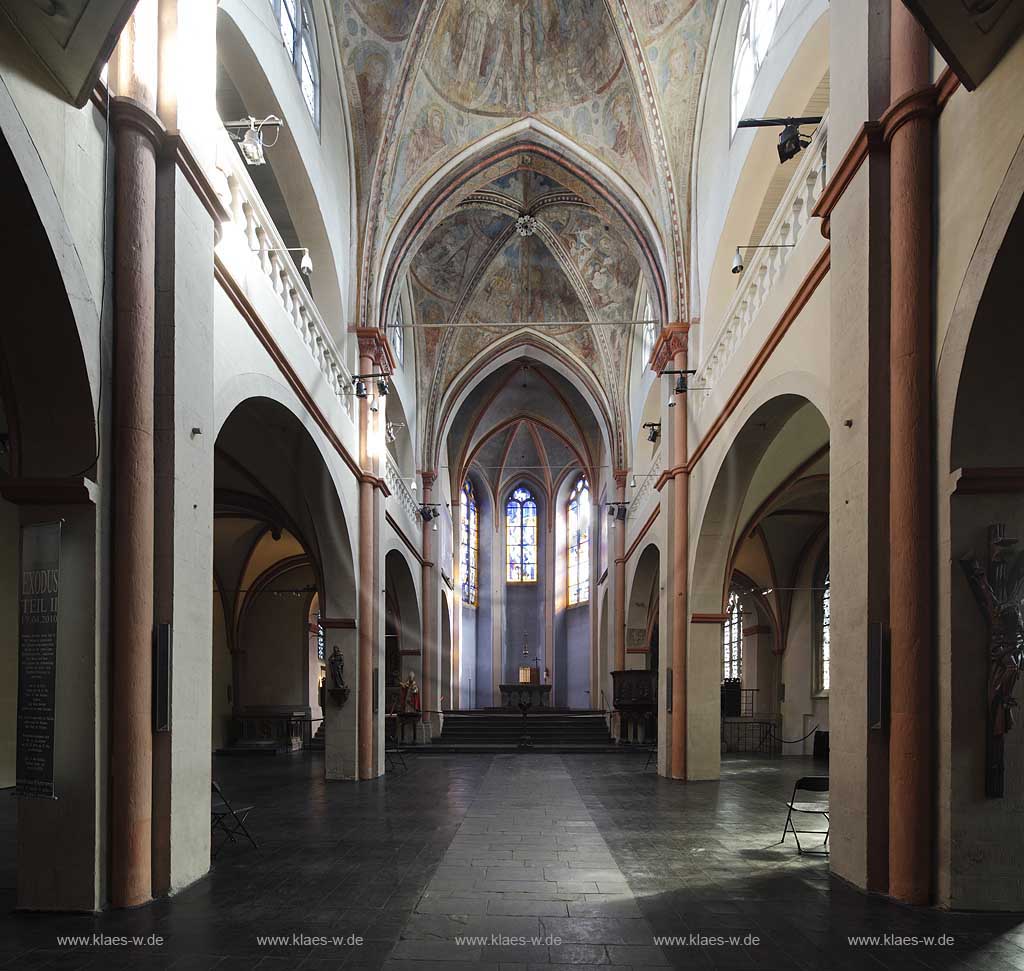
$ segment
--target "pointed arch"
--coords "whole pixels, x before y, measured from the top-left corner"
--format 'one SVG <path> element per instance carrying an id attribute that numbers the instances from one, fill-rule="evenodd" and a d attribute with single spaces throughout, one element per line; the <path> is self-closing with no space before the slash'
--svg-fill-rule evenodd
<path id="1" fill-rule="evenodd" d="M 641 266 L 648 274 L 662 319 L 671 319 L 668 311 L 677 309 L 666 286 L 668 259 L 657 223 L 645 203 L 632 187 L 607 164 L 567 136 L 532 116 L 514 122 L 473 142 L 437 170 L 416 192 L 399 214 L 377 259 L 379 271 L 373 295 L 379 319 L 385 320 L 396 282 L 415 253 L 415 243 L 445 212 L 445 205 L 454 201 L 460 191 L 486 179 L 487 173 L 504 160 L 518 156 L 533 156 L 558 166 L 572 182 L 582 184 L 592 196 L 609 207 L 623 222 L 642 257 Z M 369 322 L 369 307 L 363 306 L 364 325 Z"/>

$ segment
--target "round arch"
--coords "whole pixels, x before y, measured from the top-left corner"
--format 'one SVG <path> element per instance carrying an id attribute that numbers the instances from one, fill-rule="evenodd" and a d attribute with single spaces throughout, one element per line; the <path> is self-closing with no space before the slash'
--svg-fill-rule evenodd
<path id="1" fill-rule="evenodd" d="M 4 405 L 10 474 L 14 477 L 39 478 L 80 476 L 92 470 L 99 456 L 96 412 L 100 403 L 100 321 L 90 282 L 44 166 L 6 90 L 0 87 L 0 176 L 5 186 L 6 217 L 17 233 L 6 233 L 0 251 L 9 285 L 4 288 L 7 326 L 0 329 L 0 393 Z"/>

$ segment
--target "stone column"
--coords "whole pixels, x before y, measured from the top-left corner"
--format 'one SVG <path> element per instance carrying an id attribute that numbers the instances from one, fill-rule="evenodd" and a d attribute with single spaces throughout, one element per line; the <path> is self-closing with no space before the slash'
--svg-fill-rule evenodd
<path id="1" fill-rule="evenodd" d="M 614 584 L 614 597 L 612 615 L 614 638 L 614 660 L 613 671 L 621 671 L 625 669 L 625 626 L 626 622 L 625 557 L 626 522 L 616 519 L 611 521 L 615 526 L 612 549 Z M 616 502 L 624 503 L 628 469 L 617 469 L 614 473 L 616 489 Z M 619 716 L 614 713 L 611 720 L 613 737 L 620 738 L 621 724 Z M 612 693 L 606 701 L 613 706 L 614 681 L 609 689 Z"/>
<path id="2" fill-rule="evenodd" d="M 925 33 L 903 3 L 891 3 L 891 103 L 882 119 L 890 149 L 891 218 L 890 397 L 890 536 L 891 721 L 889 745 L 889 895 L 909 904 L 927 904 L 931 894 L 932 744 L 932 675 L 934 667 L 931 621 L 931 522 L 930 515 L 931 461 L 931 236 L 934 94 L 930 89 L 930 46 Z"/>
<path id="3" fill-rule="evenodd" d="M 152 3 L 141 5 L 126 27 L 116 51 L 115 96 L 111 104 L 111 125 L 115 139 L 115 327 L 113 357 L 113 471 L 112 680 L 111 684 L 110 897 L 114 907 L 132 907 L 150 900 L 152 893 L 152 664 L 154 513 L 154 420 L 156 156 L 164 128 L 155 115 L 156 11 Z"/>
<path id="4" fill-rule="evenodd" d="M 613 520 L 616 525 L 613 549 L 615 588 L 614 611 L 614 628 L 615 664 L 613 670 L 620 671 L 625 669 L 625 603 L 626 599 L 625 582 L 625 556 L 626 522 Z M 628 469 L 615 470 L 616 502 L 624 503 Z"/>
<path id="5" fill-rule="evenodd" d="M 438 667 L 436 658 L 437 636 L 435 629 L 435 611 L 437 602 L 436 577 L 433 560 L 434 550 L 432 522 L 424 522 L 422 532 L 422 599 L 423 605 L 421 663 L 422 674 L 421 697 L 425 741 L 429 742 L 432 735 L 433 717 L 431 712 L 435 710 L 437 694 L 434 688 Z M 436 473 L 432 471 L 422 471 L 421 475 L 422 483 L 422 500 L 425 506 L 431 504 Z"/>
<path id="6" fill-rule="evenodd" d="M 663 763 L 659 758 L 659 770 L 672 779 L 687 779 L 688 701 L 687 655 L 690 618 L 688 604 L 689 503 L 688 438 L 688 394 L 672 396 L 673 405 L 662 407 L 662 427 L 666 459 L 663 472 L 657 488 L 662 489 L 671 482 L 672 493 L 663 503 L 663 512 L 670 512 L 668 531 L 669 548 L 663 558 L 668 565 L 664 588 L 671 593 L 671 610 L 662 612 L 670 619 L 670 654 L 660 662 L 659 678 L 671 671 L 671 709 L 669 738 L 662 737 L 658 748 L 669 745 L 668 754 Z M 688 323 L 673 323 L 663 328 L 652 352 L 650 367 L 658 374 L 665 370 L 686 371 L 688 356 Z M 665 389 L 674 389 L 674 379 Z"/>
<path id="7" fill-rule="evenodd" d="M 374 486 L 370 442 L 370 400 L 368 396 L 358 400 L 360 487 L 358 538 L 359 562 L 359 588 L 357 700 L 357 738 L 359 778 L 363 780 L 374 778 L 373 689 L 374 636 L 376 629 L 374 607 L 375 597 Z M 368 374 L 374 370 L 373 356 L 360 346 L 359 373 Z"/>
<path id="8" fill-rule="evenodd" d="M 672 630 L 672 662 L 673 666 L 671 735 L 672 741 L 670 774 L 673 779 L 686 779 L 687 713 L 687 656 L 689 621 L 688 598 L 688 518 L 689 472 L 685 469 L 687 454 L 688 395 L 677 395 L 676 407 L 672 410 L 672 467 L 675 473 L 673 480 L 674 528 L 672 539 L 672 593 L 674 600 L 674 622 Z M 674 369 L 684 371 L 687 366 L 686 331 L 672 341 Z"/>

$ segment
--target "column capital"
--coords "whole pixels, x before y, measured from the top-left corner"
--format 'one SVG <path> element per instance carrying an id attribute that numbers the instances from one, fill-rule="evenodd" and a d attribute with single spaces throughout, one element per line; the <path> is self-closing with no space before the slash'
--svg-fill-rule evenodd
<path id="1" fill-rule="evenodd" d="M 663 327 L 656 340 L 649 363 L 650 368 L 656 372 L 660 372 L 679 351 L 686 352 L 688 348 L 688 334 L 691 324 L 687 322 L 675 322 Z"/>
<path id="2" fill-rule="evenodd" d="M 357 335 L 359 356 L 370 358 L 375 366 L 379 368 L 381 372 L 389 375 L 393 373 L 397 364 L 395 358 L 385 334 L 381 329 L 374 327 L 355 327 L 351 329 Z"/>
<path id="3" fill-rule="evenodd" d="M 167 132 L 165 126 L 155 112 L 137 100 L 122 96 L 115 96 L 110 98 L 109 116 L 111 127 L 116 131 L 122 128 L 132 128 L 144 135 L 152 146 L 155 153 L 162 152 Z"/>

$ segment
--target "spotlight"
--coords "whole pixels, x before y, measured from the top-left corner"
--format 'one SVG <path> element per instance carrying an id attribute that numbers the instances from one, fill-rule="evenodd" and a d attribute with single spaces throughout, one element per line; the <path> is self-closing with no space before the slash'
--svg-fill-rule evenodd
<path id="1" fill-rule="evenodd" d="M 381 396 L 387 396 L 389 388 L 387 379 L 384 377 L 379 377 L 377 381 L 378 394 Z"/>
<path id="2" fill-rule="evenodd" d="M 667 400 L 667 407 L 672 408 L 676 406 L 675 397 L 674 395 L 670 394 Z"/>
<path id="3" fill-rule="evenodd" d="M 653 422 L 649 423 L 645 423 L 643 427 L 648 429 L 647 440 L 652 443 L 656 443 L 660 435 L 661 427 L 660 422 Z"/>
<path id="4" fill-rule="evenodd" d="M 357 398 L 363 399 L 367 398 L 367 388 L 365 382 L 360 378 L 355 380 L 354 388 L 354 392 Z"/>
<path id="5" fill-rule="evenodd" d="M 283 123 L 280 118 L 271 115 L 259 120 L 252 116 L 225 123 L 224 127 L 227 131 L 230 138 L 239 145 L 239 149 L 246 163 L 252 166 L 262 165 L 266 162 L 264 148 L 276 144 L 277 138 L 273 143 L 265 144 L 263 136 L 263 128 L 268 127 L 278 130 Z"/>
<path id="6" fill-rule="evenodd" d="M 430 522 L 433 518 L 433 509 L 430 507 L 425 505 L 420 508 L 420 515 L 424 522 Z"/>
<path id="7" fill-rule="evenodd" d="M 371 399 L 370 406 L 370 412 L 377 413 L 379 409 L 379 400 L 376 396 Z"/>
<path id="8" fill-rule="evenodd" d="M 637 488 L 637 482 L 635 474 L 632 474 L 630 482 L 630 488 L 635 489 Z"/>
<path id="9" fill-rule="evenodd" d="M 265 158 L 262 135 L 253 125 L 243 136 L 240 142 L 240 147 L 243 157 L 249 166 L 265 165 Z"/>
<path id="10" fill-rule="evenodd" d="M 784 163 L 795 156 L 810 143 L 810 139 L 805 139 L 800 133 L 796 124 L 790 124 L 785 126 L 779 137 L 778 152 L 780 163 Z"/>
<path id="11" fill-rule="evenodd" d="M 744 266 L 739 247 L 737 247 L 732 263 L 731 274 L 738 274 L 742 272 L 744 268 Z"/>
<path id="12" fill-rule="evenodd" d="M 615 519 L 619 521 L 625 522 L 627 518 L 627 510 L 624 504 L 616 507 Z"/>
<path id="13" fill-rule="evenodd" d="M 438 508 L 434 507 L 432 510 L 432 518 L 435 519 L 439 518 L 440 512 Z"/>
<path id="14" fill-rule="evenodd" d="M 313 264 L 308 249 L 303 249 L 303 255 L 300 262 L 300 272 L 307 276 L 311 274 L 313 270 Z"/>
<path id="15" fill-rule="evenodd" d="M 608 508 L 608 517 L 614 519 L 615 515 L 615 505 L 609 505 Z"/>
<path id="16" fill-rule="evenodd" d="M 688 390 L 687 383 L 687 378 L 685 374 L 678 374 L 674 392 L 675 395 L 685 394 Z"/>

